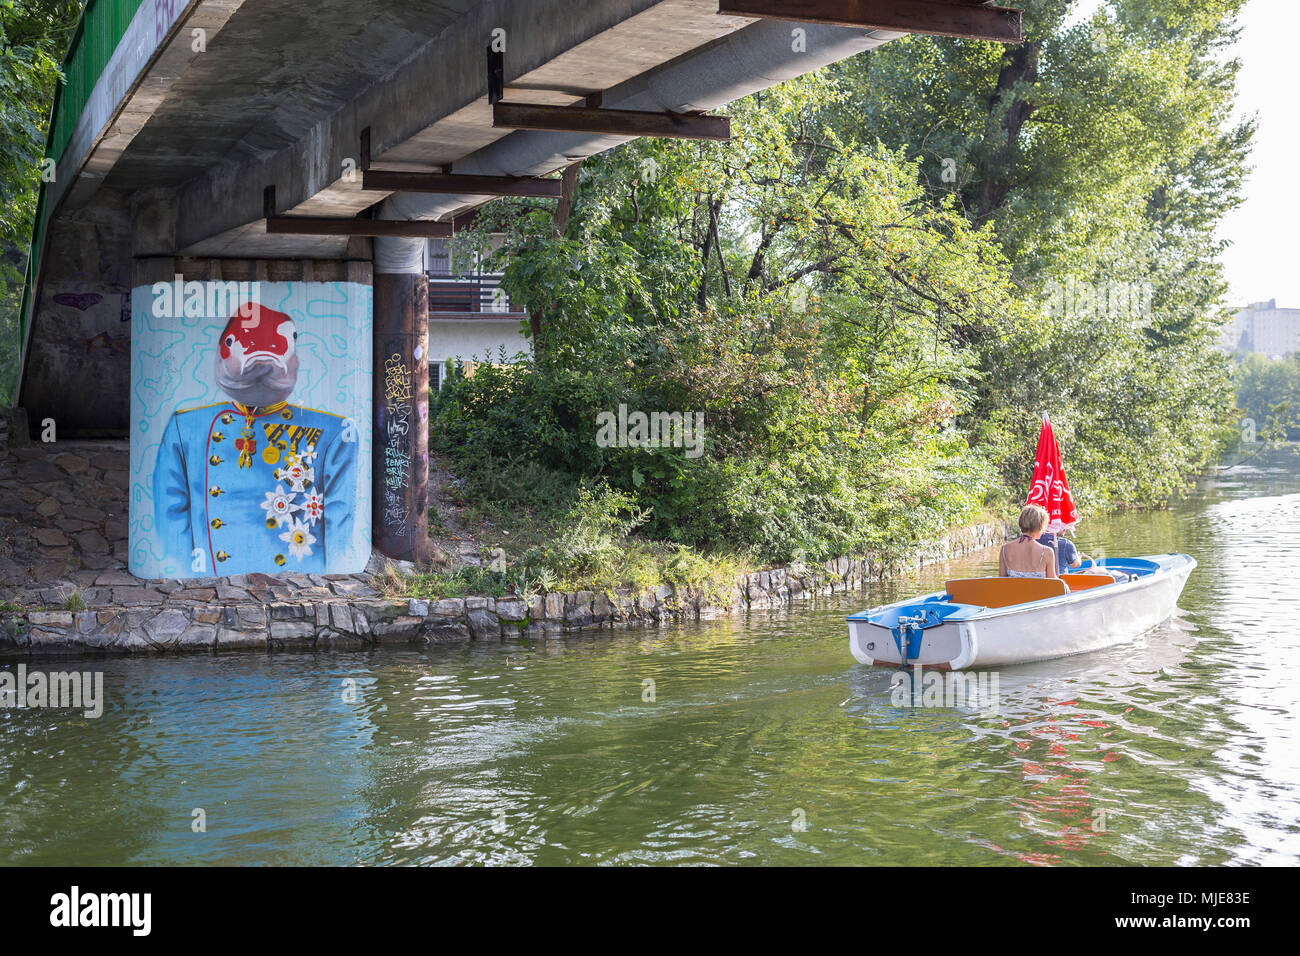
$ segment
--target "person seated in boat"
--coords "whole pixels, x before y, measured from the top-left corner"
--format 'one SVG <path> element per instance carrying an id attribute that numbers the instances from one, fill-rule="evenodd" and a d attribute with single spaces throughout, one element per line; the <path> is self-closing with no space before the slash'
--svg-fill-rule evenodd
<path id="1" fill-rule="evenodd" d="M 1021 533 L 1018 538 L 1003 545 L 999 559 L 999 575 L 1004 577 L 1025 578 L 1059 578 L 1056 551 L 1039 541 L 1048 523 L 1048 514 L 1040 505 L 1028 504 L 1022 510 L 1017 523 Z"/>
<path id="2" fill-rule="evenodd" d="M 1052 548 L 1056 555 L 1058 577 L 1072 572 L 1093 575 L 1107 576 L 1116 581 L 1126 581 L 1129 577 L 1127 572 L 1096 566 L 1082 568 L 1083 562 L 1092 560 L 1089 556 L 1080 552 L 1074 544 L 1062 535 L 1049 532 L 1044 532 L 1039 539 L 1040 543 Z"/>
<path id="3" fill-rule="evenodd" d="M 1078 569 L 1088 557 L 1080 552 L 1074 544 L 1063 535 L 1045 531 L 1038 540 L 1055 551 L 1058 575 L 1066 574 L 1072 569 Z"/>

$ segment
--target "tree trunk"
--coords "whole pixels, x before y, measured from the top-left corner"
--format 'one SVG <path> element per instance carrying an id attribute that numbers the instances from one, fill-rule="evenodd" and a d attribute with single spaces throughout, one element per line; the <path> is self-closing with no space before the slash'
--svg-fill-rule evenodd
<path id="1" fill-rule="evenodd" d="M 553 216 L 552 231 L 556 239 L 561 238 L 566 233 L 571 215 L 579 172 L 583 160 L 579 160 L 565 168 L 562 177 L 562 194 L 557 203 Z"/>
<path id="2" fill-rule="evenodd" d="M 567 166 L 562 175 L 562 193 L 553 212 L 552 227 L 552 235 L 557 239 L 563 237 L 567 231 L 573 207 L 582 159 Z M 535 354 L 542 348 L 541 337 L 543 329 L 543 313 L 539 310 L 535 310 L 529 314 L 530 333 Z"/>
<path id="3" fill-rule="evenodd" d="M 976 205 L 976 223 L 982 224 L 1003 206 L 1012 187 L 1009 169 L 1023 126 L 1035 108 L 1025 96 L 1025 87 L 1037 83 L 1041 41 L 1036 40 L 1008 48 L 1004 51 L 997 83 L 989 102 L 989 117 L 986 129 L 986 146 L 992 147 L 994 142 L 1000 140 L 996 149 L 981 162 L 979 192 Z M 994 117 L 1005 105 L 1005 112 L 999 124 Z"/>

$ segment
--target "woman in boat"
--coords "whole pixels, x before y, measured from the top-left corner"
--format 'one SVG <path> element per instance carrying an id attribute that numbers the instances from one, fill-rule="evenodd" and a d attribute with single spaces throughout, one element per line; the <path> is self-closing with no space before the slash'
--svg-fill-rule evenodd
<path id="1" fill-rule="evenodd" d="M 1028 578 L 1058 578 L 1056 553 L 1053 549 L 1038 542 L 1048 523 L 1048 514 L 1040 505 L 1028 504 L 1022 510 L 1018 519 L 1018 526 L 1021 533 L 1018 538 L 1003 545 L 999 560 L 999 575 L 1005 577 Z"/>

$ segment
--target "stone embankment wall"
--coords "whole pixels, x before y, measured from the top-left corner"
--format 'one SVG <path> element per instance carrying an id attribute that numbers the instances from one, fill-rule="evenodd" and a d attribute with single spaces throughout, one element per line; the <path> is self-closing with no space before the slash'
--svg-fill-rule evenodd
<path id="1" fill-rule="evenodd" d="M 776 608 L 816 596 L 863 588 L 868 580 L 992 547 L 1005 540 L 1005 527 L 991 522 L 962 529 L 923 546 L 908 559 L 883 561 L 870 557 L 843 557 L 817 565 L 798 565 L 755 572 L 739 578 L 729 590 L 679 588 L 663 585 L 636 593 L 623 589 L 612 595 L 586 591 L 500 598 L 472 597 L 428 601 L 347 593 L 358 586 L 351 580 L 312 580 L 310 589 L 285 588 L 261 575 L 226 578 L 193 601 L 177 582 L 163 604 L 143 599 L 80 610 L 24 610 L 0 614 L 0 655 L 66 653 L 138 653 L 235 648 L 259 650 L 357 648 L 386 643 L 425 643 L 520 636 L 537 638 L 585 628 L 652 624 L 716 617 L 751 609 Z"/>

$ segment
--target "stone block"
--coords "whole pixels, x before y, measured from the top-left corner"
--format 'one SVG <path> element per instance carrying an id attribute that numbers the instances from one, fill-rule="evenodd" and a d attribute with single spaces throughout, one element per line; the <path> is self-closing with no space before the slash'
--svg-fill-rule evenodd
<path id="1" fill-rule="evenodd" d="M 33 626 L 48 627 L 64 627 L 71 628 L 74 624 L 74 617 L 72 612 L 64 611 L 29 611 L 26 618 Z"/>
<path id="2" fill-rule="evenodd" d="M 170 608 L 162 611 L 145 622 L 144 627 L 145 634 L 152 643 L 162 646 L 170 646 L 178 641 L 183 633 L 191 624 L 189 616 L 178 609 Z"/>
<path id="3" fill-rule="evenodd" d="M 501 637 L 501 622 L 496 614 L 484 608 L 475 608 L 467 611 L 468 624 L 473 637 L 478 640 Z"/>
<path id="4" fill-rule="evenodd" d="M 435 642 L 443 642 L 466 641 L 471 639 L 472 635 L 468 626 L 460 621 L 448 619 L 440 621 L 436 618 L 429 618 L 420 630 L 420 634 L 428 640 Z"/>
<path id="5" fill-rule="evenodd" d="M 216 644 L 219 649 L 266 649 L 268 645 L 266 632 L 261 630 L 243 631 L 222 626 L 218 626 L 216 630 Z"/>
<path id="6" fill-rule="evenodd" d="M 431 605 L 429 613 L 434 616 L 441 617 L 459 617 L 465 613 L 465 600 L 461 598 L 449 598 L 436 601 Z"/>
<path id="7" fill-rule="evenodd" d="M 310 647 L 314 643 L 316 635 L 316 627 L 313 621 L 272 621 L 269 628 L 269 640 L 275 647 L 292 648 Z"/>
<path id="8" fill-rule="evenodd" d="M 494 613 L 503 621 L 516 622 L 524 621 L 528 615 L 529 607 L 522 599 L 509 598 L 496 601 Z"/>
<path id="9" fill-rule="evenodd" d="M 354 628 L 351 610 L 346 604 L 335 603 L 328 606 L 329 614 L 329 626 L 335 631 L 341 634 L 354 635 Z"/>
<path id="10" fill-rule="evenodd" d="M 591 607 L 585 604 L 575 604 L 566 614 L 564 620 L 566 625 L 570 627 L 583 627 L 592 624 L 592 611 Z"/>
<path id="11" fill-rule="evenodd" d="M 181 633 L 176 646 L 186 648 L 209 647 L 215 647 L 217 642 L 217 630 L 215 625 L 204 623 L 192 624 Z"/>
<path id="12" fill-rule="evenodd" d="M 563 620 L 565 611 L 565 594 L 558 592 L 548 592 L 545 597 L 545 618 L 553 620 Z"/>

